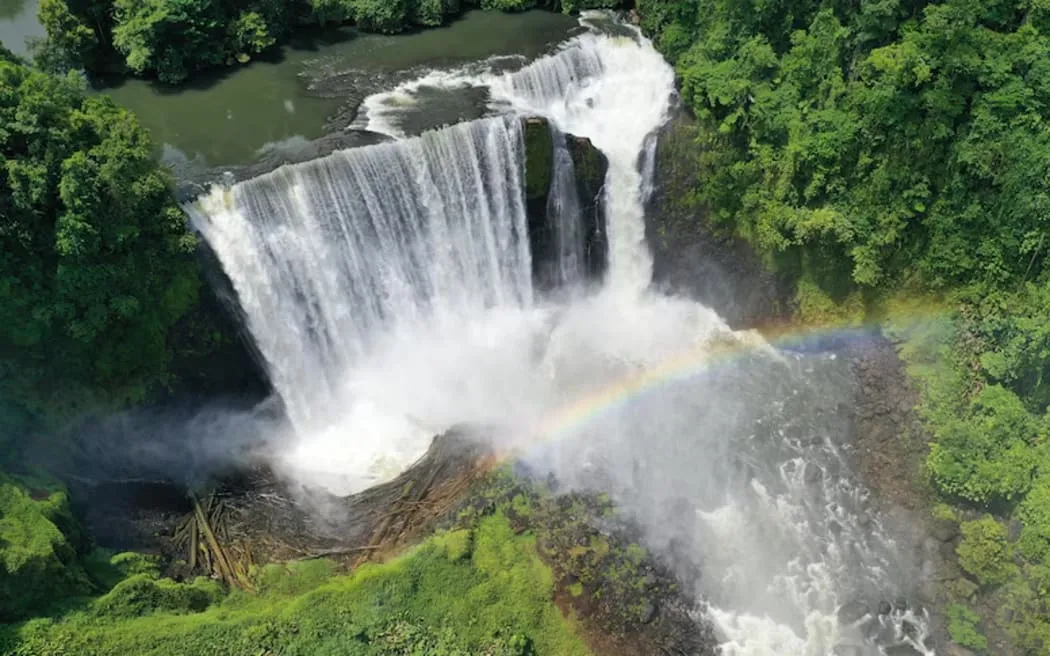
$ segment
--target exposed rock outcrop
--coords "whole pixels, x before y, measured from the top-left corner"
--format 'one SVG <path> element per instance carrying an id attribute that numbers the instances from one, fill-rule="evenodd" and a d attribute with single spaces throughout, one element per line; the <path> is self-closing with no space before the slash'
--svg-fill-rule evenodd
<path id="1" fill-rule="evenodd" d="M 540 289 L 549 290 L 558 285 L 558 262 L 561 255 L 558 241 L 559 231 L 563 234 L 567 227 L 560 224 L 566 218 L 561 214 L 568 209 L 561 205 L 570 197 L 578 204 L 580 233 L 582 237 L 582 270 L 589 279 L 598 279 L 605 270 L 607 259 L 606 225 L 602 200 L 603 185 L 608 165 L 607 159 L 588 139 L 561 133 L 544 118 L 526 118 L 524 125 L 525 153 L 525 186 L 534 282 Z M 567 181 L 557 176 L 566 176 L 573 182 L 573 189 L 557 189 Z"/>
<path id="2" fill-rule="evenodd" d="M 740 239 L 718 231 L 711 223 L 707 208 L 697 201 L 694 190 L 697 184 L 698 160 L 701 146 L 697 144 L 695 121 L 683 111 L 679 111 L 657 136 L 653 190 L 646 207 L 646 238 L 654 256 L 653 284 L 669 292 L 686 295 L 714 309 L 734 328 L 748 328 L 782 319 L 785 309 L 782 300 L 786 295 L 749 246 Z"/>

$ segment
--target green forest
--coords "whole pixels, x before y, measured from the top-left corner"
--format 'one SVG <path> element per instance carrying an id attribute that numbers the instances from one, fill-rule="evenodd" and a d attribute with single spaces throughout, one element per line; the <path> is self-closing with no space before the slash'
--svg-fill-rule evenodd
<path id="1" fill-rule="evenodd" d="M 794 321 L 804 325 L 878 326 L 894 339 L 923 400 L 920 409 L 931 448 L 921 467 L 936 518 L 961 525 L 957 561 L 968 577 L 946 583 L 951 639 L 978 653 L 989 653 L 989 634 L 1004 635 L 1025 654 L 1045 654 L 1050 642 L 1050 271 L 1050 6 L 1046 0 L 743 0 L 637 0 L 642 29 L 677 71 L 683 107 L 695 118 L 696 179 L 681 199 L 696 219 L 750 244 L 771 271 L 791 284 Z M 440 25 L 467 7 L 458 0 L 41 0 L 39 16 L 48 33 L 29 63 L 0 48 L 0 449 L 4 454 L 84 413 L 143 406 L 199 375 L 200 364 L 237 341 L 233 331 L 205 303 L 207 291 L 191 234 L 150 136 L 129 111 L 90 91 L 80 71 L 143 76 L 178 85 L 203 70 L 243 63 L 286 42 L 297 29 L 343 23 L 383 34 Z M 0 480 L 0 620 L 64 612 L 0 629 L 0 648 L 17 654 L 244 653 L 245 645 L 268 645 L 275 653 L 476 654 L 586 653 L 571 625 L 551 604 L 550 570 L 537 556 L 534 536 L 514 534 L 498 512 L 458 532 L 441 533 L 400 559 L 347 578 L 329 570 L 326 561 L 256 572 L 262 595 L 225 591 L 206 579 L 178 583 L 162 578 L 155 564 L 132 554 L 100 553 L 80 533 L 60 484 L 22 472 Z M 480 0 L 481 9 L 574 11 L 622 5 L 616 0 Z M 484 605 L 497 585 L 513 590 L 520 603 L 495 605 L 474 625 L 460 597 Z M 365 618 L 338 640 L 330 634 L 351 614 Z M 446 606 L 425 603 L 437 589 L 458 598 Z M 93 643 L 97 626 L 109 627 L 112 642 Z M 390 602 L 382 609 L 365 603 L 378 595 Z M 302 651 L 323 638 L 325 651 Z M 55 611 L 55 597 L 74 601 Z"/>
<path id="2" fill-rule="evenodd" d="M 1046 269 L 1050 209 L 1050 4 L 1034 1 L 993 0 L 818 2 L 703 0 L 691 3 L 639 0 L 643 26 L 680 75 L 682 100 L 697 118 L 698 179 L 687 201 L 717 227 L 747 240 L 796 290 L 795 303 L 802 321 L 856 323 L 879 322 L 902 341 L 902 354 L 923 392 L 923 415 L 933 440 L 925 469 L 947 515 L 965 518 L 959 563 L 974 579 L 958 582 L 950 625 L 954 639 L 973 649 L 987 648 L 972 606 L 994 609 L 980 620 L 1009 632 L 1020 647 L 1035 655 L 1050 645 L 1050 381 L 1050 270 Z M 1007 525 L 1024 527 L 1008 539 Z"/>
<path id="3" fill-rule="evenodd" d="M 155 77 L 164 83 L 175 84 L 186 80 L 194 71 L 244 62 L 288 39 L 297 27 L 352 23 L 361 30 L 390 34 L 415 28 L 439 26 L 468 7 L 515 12 L 540 6 L 565 12 L 618 6 L 621 0 L 463 0 L 397 0 L 41 0 L 40 17 L 49 38 L 37 47 L 39 59 L 53 69 L 82 67 L 95 72 L 124 72 Z"/>
<path id="4" fill-rule="evenodd" d="M 32 68 L 7 55 L 0 61 L 0 156 L 5 183 L 0 198 L 2 270 L 0 277 L 0 367 L 4 398 L 31 413 L 58 419 L 97 405 L 121 407 L 146 400 L 151 390 L 167 383 L 175 343 L 170 331 L 197 303 L 202 284 L 194 254 L 196 243 L 172 194 L 170 175 L 156 163 L 152 141 L 133 116 L 104 96 L 87 96 L 85 83 L 77 75 L 54 76 Z"/>

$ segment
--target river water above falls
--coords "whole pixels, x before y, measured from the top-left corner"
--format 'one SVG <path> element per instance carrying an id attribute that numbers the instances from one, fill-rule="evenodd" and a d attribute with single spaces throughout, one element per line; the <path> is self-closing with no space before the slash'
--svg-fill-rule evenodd
<path id="1" fill-rule="evenodd" d="M 393 85 L 423 69 L 452 66 L 492 58 L 505 58 L 509 66 L 540 55 L 565 38 L 576 22 L 554 12 L 532 11 L 517 15 L 472 10 L 444 27 L 395 36 L 359 33 L 350 27 L 305 33 L 275 53 L 243 67 L 206 74 L 189 85 L 174 90 L 145 80 L 125 79 L 100 89 L 134 112 L 165 149 L 165 158 L 175 165 L 183 158 L 208 167 L 244 164 L 264 151 L 294 151 L 306 140 L 314 139 L 341 125 L 344 113 L 351 112 L 365 95 Z M 479 111 L 471 98 L 454 98 L 443 104 L 431 103 L 425 128 L 477 117 Z"/>
<path id="2" fill-rule="evenodd" d="M 850 367 L 831 355 L 779 351 L 751 333 L 733 333 L 711 308 L 650 290 L 651 260 L 644 238 L 645 167 L 654 132 L 667 120 L 674 92 L 673 71 L 636 31 L 592 14 L 581 21 L 588 30 L 517 71 L 492 62 L 426 71 L 365 99 L 352 125 L 395 138 L 389 143 L 344 150 L 228 186 L 216 186 L 186 206 L 192 220 L 220 258 L 288 416 L 291 433 L 275 441 L 274 463 L 289 477 L 345 494 L 391 478 L 425 451 L 432 436 L 460 423 L 480 425 L 501 448 L 512 449 L 535 471 L 554 474 L 563 484 L 605 490 L 646 530 L 649 546 L 669 558 L 709 605 L 700 615 L 716 625 L 726 655 L 929 654 L 922 611 L 913 604 L 913 571 L 881 528 L 841 453 L 848 436 L 853 389 Z M 544 116 L 557 130 L 588 138 L 609 160 L 603 195 L 609 267 L 597 283 L 572 263 L 577 246 L 557 250 L 560 287 L 547 294 L 535 286 L 528 230 L 522 116 Z M 486 117 L 420 135 L 418 118 L 434 100 L 465 94 L 483 98 Z M 583 239 L 575 194 L 559 199 L 559 243 Z M 552 157 L 555 168 L 572 166 L 570 158 Z"/>

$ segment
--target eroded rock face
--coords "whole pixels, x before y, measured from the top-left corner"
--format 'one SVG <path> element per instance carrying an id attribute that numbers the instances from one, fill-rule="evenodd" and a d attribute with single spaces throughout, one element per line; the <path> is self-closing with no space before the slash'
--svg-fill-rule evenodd
<path id="1" fill-rule="evenodd" d="M 564 273 L 558 267 L 566 246 L 558 241 L 571 232 L 579 239 L 580 275 L 587 280 L 597 280 L 605 271 L 607 260 L 607 244 L 602 194 L 608 163 L 606 158 L 588 139 L 560 132 L 544 118 L 525 118 L 524 123 L 525 157 L 525 187 L 534 283 L 541 290 L 548 291 L 566 283 Z M 579 221 L 575 226 L 565 225 L 569 221 Z"/>
<path id="2" fill-rule="evenodd" d="M 607 266 L 608 248 L 606 221 L 602 199 L 608 164 L 607 158 L 587 138 L 565 135 L 569 152 L 573 162 L 577 195 L 580 200 L 582 225 L 585 237 L 585 269 L 589 278 L 596 279 L 603 274 Z"/>
<path id="3" fill-rule="evenodd" d="M 743 241 L 718 231 L 711 223 L 707 208 L 695 201 L 693 191 L 698 184 L 697 158 L 701 148 L 696 142 L 696 122 L 682 111 L 658 134 L 653 178 L 654 188 L 646 208 L 646 237 L 654 258 L 653 284 L 667 292 L 686 295 L 714 309 L 734 328 L 754 327 L 782 318 L 785 308 L 780 299 L 786 298 L 773 276 L 767 272 L 761 261 Z"/>

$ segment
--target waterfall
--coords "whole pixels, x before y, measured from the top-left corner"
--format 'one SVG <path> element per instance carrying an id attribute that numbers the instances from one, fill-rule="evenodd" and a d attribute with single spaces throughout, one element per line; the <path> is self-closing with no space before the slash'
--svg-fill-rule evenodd
<path id="1" fill-rule="evenodd" d="M 880 525 L 842 455 L 850 420 L 840 410 L 852 403 L 849 366 L 830 357 L 781 352 L 752 335 L 733 333 L 711 309 L 687 299 L 664 296 L 649 289 L 652 263 L 644 238 L 644 203 L 651 189 L 656 138 L 674 97 L 674 72 L 637 29 L 620 25 L 612 35 L 599 29 L 593 13 L 580 20 L 589 30 L 515 72 L 436 71 L 365 100 L 355 124 L 396 138 L 395 142 L 336 153 L 225 188 L 214 189 L 187 208 L 194 223 L 217 254 L 236 291 L 294 431 L 273 456 L 275 468 L 298 480 L 347 494 L 394 476 L 423 452 L 432 436 L 460 422 L 485 425 L 491 438 L 569 486 L 608 490 L 709 606 L 706 617 L 716 625 L 726 656 L 816 656 L 831 653 L 878 654 L 891 647 L 929 655 L 921 611 L 898 607 L 878 620 L 875 632 L 839 622 L 835 612 L 846 602 L 907 598 L 916 585 L 914 573 Z M 524 189 L 522 114 L 548 118 L 555 146 L 546 220 L 553 223 L 554 255 L 538 264 L 570 288 L 582 273 L 579 197 L 563 132 L 587 138 L 609 159 L 603 197 L 609 246 L 608 268 L 600 290 L 548 298 L 533 285 Z M 420 88 L 485 88 L 492 117 L 413 136 L 403 128 L 405 113 L 420 114 Z"/>
<path id="2" fill-rule="evenodd" d="M 620 293 L 639 294 L 651 281 L 652 264 L 644 234 L 644 206 L 646 183 L 638 164 L 644 153 L 652 154 L 656 141 L 650 137 L 666 120 L 675 91 L 673 70 L 637 29 L 619 25 L 620 36 L 591 32 L 584 33 L 563 44 L 557 52 L 538 59 L 516 72 L 480 74 L 472 67 L 460 71 L 432 73 L 366 99 L 355 124 L 376 132 L 400 138 L 406 136 L 401 124 L 416 110 L 421 90 L 487 87 L 493 110 L 546 117 L 563 132 L 587 138 L 608 157 L 605 205 L 609 247 L 606 285 Z M 602 17 L 588 11 L 581 20 L 584 25 L 594 27 Z"/>
<path id="3" fill-rule="evenodd" d="M 561 289 L 569 289 L 584 278 L 586 273 L 585 258 L 585 236 L 582 229 L 581 202 L 578 195 L 576 177 L 572 157 L 566 143 L 566 136 L 552 123 L 550 129 L 553 145 L 551 179 L 546 208 L 545 231 L 550 238 L 553 257 L 543 265 L 546 270 L 540 277 Z"/>
<path id="4" fill-rule="evenodd" d="M 317 430 L 332 419 L 328 409 L 340 405 L 346 373 L 374 349 L 379 338 L 400 326 L 436 321 L 439 317 L 478 311 L 488 307 L 527 307 L 533 300 L 523 192 L 523 147 L 520 121 L 501 117 L 464 124 L 400 143 L 345 150 L 320 159 L 280 169 L 225 189 L 217 188 L 188 207 L 193 223 L 218 253 L 240 299 L 251 333 L 257 342 L 294 427 L 304 433 Z"/>
<path id="5" fill-rule="evenodd" d="M 499 76 L 490 83 L 493 100 L 522 112 L 547 116 L 564 131 L 590 139 L 609 159 L 605 200 L 609 245 L 607 285 L 621 293 L 636 294 L 648 287 L 652 273 L 651 255 L 645 242 L 643 197 L 645 182 L 637 164 L 651 134 L 666 121 L 674 89 L 674 73 L 661 56 L 636 30 L 629 30 L 630 37 L 586 33 L 569 42 L 557 53 L 537 60 L 520 71 Z"/>

